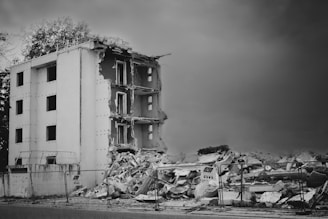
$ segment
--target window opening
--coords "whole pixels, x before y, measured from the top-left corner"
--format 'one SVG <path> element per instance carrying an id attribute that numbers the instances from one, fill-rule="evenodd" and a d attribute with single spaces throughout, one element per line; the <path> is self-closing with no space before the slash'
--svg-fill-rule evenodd
<path id="1" fill-rule="evenodd" d="M 47 70 L 47 82 L 53 81 L 56 80 L 56 66 L 50 66 L 52 67 L 48 67 Z"/>
<path id="2" fill-rule="evenodd" d="M 148 103 L 148 109 L 149 111 L 152 110 L 152 104 L 153 106 L 152 102 L 153 104 L 153 99 L 151 95 L 149 96 L 148 97 L 148 101 L 147 99 Z"/>
<path id="3" fill-rule="evenodd" d="M 46 137 L 47 135 L 47 141 L 56 140 L 56 126 L 54 125 L 50 126 L 47 126 Z"/>
<path id="4" fill-rule="evenodd" d="M 21 143 L 22 141 L 23 132 L 22 128 L 18 128 L 20 129 L 16 129 L 16 133 L 14 134 L 16 134 L 15 138 L 15 142 L 17 143 Z"/>
<path id="5" fill-rule="evenodd" d="M 56 164 L 56 156 L 49 156 L 47 157 L 46 158 L 46 164 Z"/>
<path id="6" fill-rule="evenodd" d="M 16 114 L 19 115 L 17 114 L 22 114 L 23 112 L 23 100 L 20 100 L 16 101 Z"/>
<path id="7" fill-rule="evenodd" d="M 116 64 L 116 70 L 117 84 L 121 85 L 125 85 L 127 84 L 126 79 L 126 67 L 125 62 L 119 61 L 117 61 Z"/>
<path id="8" fill-rule="evenodd" d="M 117 143 L 120 144 L 126 144 L 127 142 L 127 130 L 125 125 L 118 124 L 117 129 L 117 133 L 118 131 L 117 136 L 118 134 Z"/>
<path id="9" fill-rule="evenodd" d="M 147 81 L 150 82 L 152 81 L 152 68 L 150 67 L 149 66 L 148 70 L 147 74 L 148 73 Z"/>
<path id="10" fill-rule="evenodd" d="M 126 93 L 123 93 L 117 92 L 117 113 L 121 115 L 126 114 L 127 112 L 127 108 Z"/>
<path id="11" fill-rule="evenodd" d="M 18 165 L 22 165 L 22 158 L 16 158 L 16 160 L 15 164 Z"/>
<path id="12" fill-rule="evenodd" d="M 19 72 L 21 73 L 17 73 L 17 86 L 22 86 L 23 84 L 23 80 L 24 76 L 23 78 L 23 72 Z"/>
<path id="13" fill-rule="evenodd" d="M 153 139 L 153 125 L 149 125 L 148 128 L 148 139 L 151 140 Z"/>
<path id="14" fill-rule="evenodd" d="M 57 110 L 56 109 L 56 95 L 52 95 L 54 96 L 48 96 L 47 99 L 47 111 Z"/>

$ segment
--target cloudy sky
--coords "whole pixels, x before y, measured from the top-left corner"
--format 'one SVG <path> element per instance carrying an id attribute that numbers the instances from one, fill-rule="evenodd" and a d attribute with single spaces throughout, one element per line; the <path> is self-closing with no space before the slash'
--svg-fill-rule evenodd
<path id="1" fill-rule="evenodd" d="M 195 151 L 203 146 L 227 144 L 235 150 L 246 151 L 275 151 L 310 150 L 328 152 L 328 88 L 327 84 L 328 62 L 328 1 L 305 0 L 277 0 L 273 1 L 253 0 L 167 0 L 163 1 L 149 0 L 122 0 L 118 1 L 100 0 L 89 1 L 49 0 L 0 0 L 0 28 L 11 33 L 20 34 L 22 30 L 30 25 L 43 19 L 51 19 L 60 16 L 71 16 L 74 20 L 88 23 L 93 33 L 120 37 L 129 42 L 134 50 L 148 55 L 173 54 L 161 59 L 163 90 L 163 107 L 169 117 L 164 128 L 164 139 L 171 153 Z"/>

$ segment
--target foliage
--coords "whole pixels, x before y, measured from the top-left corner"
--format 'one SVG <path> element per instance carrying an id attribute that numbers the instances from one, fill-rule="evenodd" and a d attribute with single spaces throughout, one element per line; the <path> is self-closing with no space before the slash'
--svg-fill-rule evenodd
<path id="1" fill-rule="evenodd" d="M 0 56 L 4 57 L 8 44 L 8 35 L 9 37 L 8 33 L 0 32 Z"/>
<path id="2" fill-rule="evenodd" d="M 25 34 L 25 47 L 23 50 L 23 55 L 26 59 L 30 59 L 44 55 L 74 44 L 81 43 L 90 40 L 90 31 L 88 26 L 85 22 L 74 23 L 70 17 L 62 17 L 52 21 L 45 21 L 32 27 L 32 31 Z"/>
<path id="3" fill-rule="evenodd" d="M 9 82 L 10 84 L 9 76 L 9 72 L 5 70 L 6 71 L 0 72 L 0 172 L 6 171 L 5 170 L 8 163 L 8 152 L 9 124 L 9 87 L 10 89 Z"/>

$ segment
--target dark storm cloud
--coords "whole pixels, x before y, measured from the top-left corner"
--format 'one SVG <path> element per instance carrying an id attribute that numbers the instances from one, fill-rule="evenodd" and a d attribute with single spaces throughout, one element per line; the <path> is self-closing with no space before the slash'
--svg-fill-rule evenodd
<path id="1" fill-rule="evenodd" d="M 328 66 L 325 62 L 327 41 L 327 35 L 326 28 L 328 19 L 324 9 L 327 8 L 325 2 L 296 1 L 240 1 L 228 6 L 235 9 L 233 15 L 224 15 L 224 34 L 217 33 L 217 37 L 223 39 L 220 43 L 227 43 L 228 47 L 221 47 L 215 44 L 209 54 L 215 55 L 217 59 L 206 55 L 189 68 L 199 73 L 199 76 L 189 74 L 191 79 L 187 80 L 193 88 L 189 99 L 190 105 L 186 110 L 187 124 L 184 128 L 190 133 L 182 136 L 180 131 L 176 132 L 176 138 L 181 137 L 181 144 L 192 136 L 200 136 L 193 139 L 193 145 L 201 145 L 220 143 L 227 143 L 243 150 L 258 149 L 275 151 L 296 150 L 307 149 L 324 151 L 328 140 L 327 134 L 328 106 L 326 101 L 328 92 L 326 84 Z M 198 63 L 202 63 L 200 68 L 195 67 Z M 184 98 L 181 108 L 188 99 Z M 206 71 L 216 72 L 216 76 Z"/>
<path id="2" fill-rule="evenodd" d="M 260 22 L 263 28 L 263 40 L 269 43 L 273 40 L 279 40 L 286 43 L 290 50 L 285 52 L 282 59 L 277 62 L 271 61 L 277 65 L 271 68 L 266 70 L 267 74 L 273 76 L 263 80 L 259 83 L 255 85 L 254 89 L 246 89 L 249 94 L 249 103 L 257 107 L 245 109 L 242 113 L 247 114 L 261 122 L 263 128 L 266 132 L 260 141 L 264 143 L 270 144 L 276 148 L 307 148 L 316 150 L 324 150 L 328 141 L 327 133 L 328 105 L 326 101 L 328 93 L 328 89 L 326 85 L 328 64 L 325 60 L 328 54 L 326 50 L 328 33 L 326 28 L 328 21 L 328 17 L 325 11 L 328 5 L 326 1 L 278 1 L 274 3 L 267 1 L 258 1 L 252 6 L 254 13 L 254 18 L 261 19 L 262 17 L 264 21 Z"/>
<path id="3" fill-rule="evenodd" d="M 297 1 L 293 0 L 263 1 L 255 0 L 257 1 L 246 1 L 253 9 L 256 15 L 253 20 L 262 20 L 256 23 L 261 23 L 262 27 L 267 26 L 266 30 L 269 35 L 273 37 L 284 37 L 289 40 L 299 43 L 309 43 L 312 47 L 316 42 L 313 40 L 319 39 L 323 39 L 328 33 L 326 29 L 322 28 L 328 24 L 326 9 L 328 6 L 328 2 L 320 0 L 313 1 L 307 0 L 303 0 Z"/>
<path id="4" fill-rule="evenodd" d="M 325 147 L 328 142 L 328 108 L 327 101 L 328 89 L 326 85 L 328 65 L 326 63 L 328 40 L 327 26 L 328 22 L 327 1 L 279 0 L 272 1 L 254 0 L 188 1 L 85 1 L 46 1 L 36 0 L 26 1 L 10 0 L 0 0 L 0 21 L 1 27 L 13 30 L 25 27 L 37 20 L 67 15 L 71 16 L 76 20 L 84 20 L 89 24 L 93 32 L 108 35 L 119 36 L 130 42 L 132 47 L 138 51 L 153 55 L 171 52 L 173 55 L 161 58 L 163 85 L 163 107 L 170 117 L 164 127 L 164 138 L 171 151 L 191 151 L 203 146 L 222 144 L 228 144 L 237 150 L 281 150 L 307 149 L 325 151 Z"/>

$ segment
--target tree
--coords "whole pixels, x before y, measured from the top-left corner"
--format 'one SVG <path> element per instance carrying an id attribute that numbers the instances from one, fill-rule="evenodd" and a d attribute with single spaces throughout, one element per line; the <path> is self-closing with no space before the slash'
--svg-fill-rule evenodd
<path id="1" fill-rule="evenodd" d="M 70 17 L 62 17 L 52 21 L 45 21 L 32 27 L 32 31 L 25 34 L 25 47 L 23 50 L 23 55 L 26 59 L 30 59 L 56 51 L 70 45 L 75 44 L 81 43 L 87 41 L 91 38 L 89 28 L 87 24 L 83 22 L 75 23 L 73 21 Z"/>
<path id="2" fill-rule="evenodd" d="M 0 172 L 2 172 L 6 171 L 6 167 L 8 164 L 8 147 L 9 129 L 8 131 L 9 125 L 9 82 L 10 84 L 9 77 L 9 72 L 6 70 L 2 70 L 2 66 L 0 66 Z M 7 59 L 6 55 L 8 44 L 9 35 L 6 33 L 1 32 L 0 35 L 0 56 L 3 58 Z M 3 64 L 2 62 L 1 65 Z"/>
<path id="3" fill-rule="evenodd" d="M 9 82 L 10 84 L 9 76 L 9 72 L 6 70 L 0 72 L 0 172 L 2 172 L 6 171 L 6 167 L 8 164 L 8 148 L 9 128 Z"/>
<path id="4" fill-rule="evenodd" d="M 8 42 L 8 33 L 0 32 L 0 56 L 4 56 L 5 54 L 6 49 Z"/>

